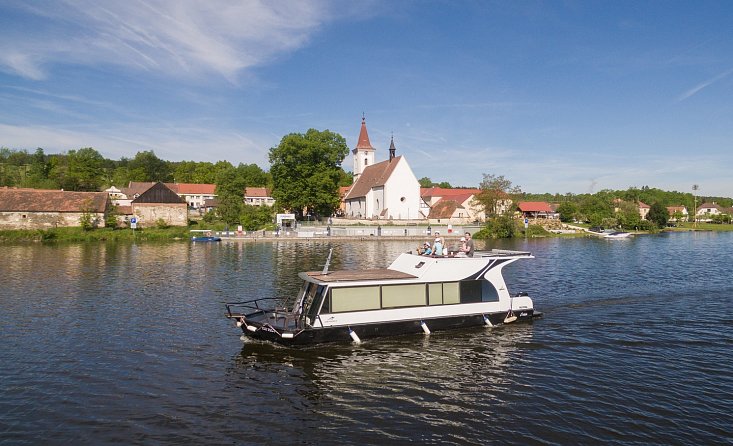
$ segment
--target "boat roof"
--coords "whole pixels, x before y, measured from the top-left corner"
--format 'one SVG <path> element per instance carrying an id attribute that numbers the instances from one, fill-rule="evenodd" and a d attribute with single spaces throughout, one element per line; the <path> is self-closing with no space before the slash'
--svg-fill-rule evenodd
<path id="1" fill-rule="evenodd" d="M 418 276 L 386 268 L 380 269 L 356 270 L 345 270 L 331 271 L 324 275 L 322 272 L 317 271 L 304 273 L 309 277 L 324 282 L 360 281 L 369 280 L 414 279 Z"/>

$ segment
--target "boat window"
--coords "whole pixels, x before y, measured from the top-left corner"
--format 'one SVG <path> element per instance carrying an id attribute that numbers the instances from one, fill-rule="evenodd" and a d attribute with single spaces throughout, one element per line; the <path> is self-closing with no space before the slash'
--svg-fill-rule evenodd
<path id="1" fill-rule="evenodd" d="M 500 300 L 499 295 L 497 290 L 493 284 L 487 280 L 481 280 L 482 286 L 482 302 L 491 302 L 495 301 L 497 302 Z"/>
<path id="2" fill-rule="evenodd" d="M 453 282 L 449 283 L 443 283 L 443 304 L 456 304 L 460 302 L 459 293 L 459 282 Z"/>
<path id="3" fill-rule="evenodd" d="M 313 295 L 309 295 L 309 301 L 305 309 L 308 319 L 309 323 L 312 325 L 316 318 L 319 313 L 319 310 L 323 301 L 324 291 L 326 287 L 323 285 L 318 285 L 317 287 L 313 286 L 311 290 L 315 289 L 315 291 L 313 292 L 309 290 Z"/>
<path id="4" fill-rule="evenodd" d="M 396 285 L 382 286 L 382 308 L 390 308 L 410 306 L 424 306 L 426 302 L 425 288 L 424 284 L 411 284 L 407 285 Z"/>
<path id="5" fill-rule="evenodd" d="M 429 305 L 443 305 L 443 283 L 428 283 L 429 301 Z"/>
<path id="6" fill-rule="evenodd" d="M 379 286 L 367 286 L 368 287 L 333 288 L 331 292 L 331 306 L 330 310 L 334 313 L 341 312 L 372 310 L 380 308 L 380 297 Z"/>
<path id="7" fill-rule="evenodd" d="M 482 301 L 482 290 L 481 281 L 475 280 L 465 281 L 460 282 L 460 303 L 474 303 Z"/>

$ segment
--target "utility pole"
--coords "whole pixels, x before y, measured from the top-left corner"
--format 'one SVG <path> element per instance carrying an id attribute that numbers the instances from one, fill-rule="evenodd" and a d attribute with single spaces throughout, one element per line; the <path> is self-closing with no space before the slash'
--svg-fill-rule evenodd
<path id="1" fill-rule="evenodd" d="M 697 218 L 696 196 L 696 193 L 699 188 L 700 187 L 696 184 L 692 185 L 694 201 L 693 219 L 694 223 L 693 222 L 693 227 L 696 228 Z"/>

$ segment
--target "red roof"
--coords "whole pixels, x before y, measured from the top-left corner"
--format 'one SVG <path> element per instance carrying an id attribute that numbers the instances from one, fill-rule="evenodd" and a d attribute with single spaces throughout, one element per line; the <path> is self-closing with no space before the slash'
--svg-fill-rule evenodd
<path id="1" fill-rule="evenodd" d="M 355 149 L 361 149 L 374 150 L 370 142 L 365 122 L 365 118 L 363 116 L 362 121 L 361 128 L 358 141 Z"/>
<path id="2" fill-rule="evenodd" d="M 165 183 L 165 185 L 175 192 L 179 194 L 185 194 L 189 195 L 193 194 L 208 195 L 214 195 L 216 186 L 215 184 L 206 184 L 184 183 Z"/>
<path id="3" fill-rule="evenodd" d="M 552 213 L 554 212 L 551 208 L 549 204 L 545 202 L 521 202 L 517 204 L 521 212 L 545 212 Z"/>
<path id="4" fill-rule="evenodd" d="M 429 213 L 428 218 L 432 219 L 436 219 L 451 218 L 456 210 L 462 207 L 458 201 L 451 198 L 447 199 L 443 198 L 445 199 L 441 199 L 431 207 Z"/>
<path id="5" fill-rule="evenodd" d="M 9 189 L 0 189 L 0 211 L 5 212 L 72 212 L 76 213 L 89 211 L 101 213 L 107 211 L 108 195 L 104 192 L 74 192 L 58 190 Z"/>
<path id="6" fill-rule="evenodd" d="M 483 191 L 480 189 L 448 188 L 433 187 L 429 188 L 420 188 L 421 197 L 454 197 L 460 195 L 476 195 L 481 193 Z"/>
<path id="7" fill-rule="evenodd" d="M 245 197 L 257 197 L 266 198 L 271 197 L 270 192 L 267 188 L 263 187 L 245 187 Z"/>
<path id="8" fill-rule="evenodd" d="M 345 199 L 351 199 L 366 196 L 372 188 L 382 186 L 387 182 L 399 161 L 401 160 L 402 156 L 398 156 L 393 159 L 380 162 L 366 167 L 362 173 L 358 178 L 355 184 L 353 184 Z"/>

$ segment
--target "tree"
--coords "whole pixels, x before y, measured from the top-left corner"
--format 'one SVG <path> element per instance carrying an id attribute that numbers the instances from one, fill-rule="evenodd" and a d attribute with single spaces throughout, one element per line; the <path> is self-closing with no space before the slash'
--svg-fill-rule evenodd
<path id="1" fill-rule="evenodd" d="M 509 211 L 510 204 L 512 201 L 512 195 L 517 195 L 521 193 L 520 186 L 513 186 L 511 181 L 502 176 L 498 176 L 491 174 L 483 174 L 483 180 L 480 185 L 481 192 L 476 195 L 475 199 L 483 208 L 487 218 L 491 218 Z"/>
<path id="2" fill-rule="evenodd" d="M 639 207 L 637 203 L 623 201 L 618 204 L 618 210 L 616 213 L 616 218 L 619 224 L 625 229 L 633 229 L 639 226 L 641 219 L 639 211 Z"/>
<path id="3" fill-rule="evenodd" d="M 659 228 L 664 228 L 669 220 L 669 214 L 666 208 L 662 203 L 658 202 L 654 202 L 651 206 L 646 218 L 648 220 L 655 223 Z"/>
<path id="4" fill-rule="evenodd" d="M 302 217 L 305 210 L 318 215 L 331 215 L 338 208 L 340 201 L 338 186 L 341 175 L 341 164 L 349 151 L 345 139 L 340 135 L 328 130 L 320 131 L 310 128 L 305 134 L 293 133 L 284 136 L 278 146 L 270 149 L 269 158 L 271 165 L 270 171 L 273 183 L 273 197 L 282 208 L 291 210 Z"/>
<path id="5" fill-rule="evenodd" d="M 557 210 L 560 215 L 561 222 L 567 223 L 575 221 L 578 210 L 578 206 L 574 203 L 566 201 L 559 205 Z"/>
<path id="6" fill-rule="evenodd" d="M 445 181 L 438 183 L 438 187 L 445 189 L 451 189 L 453 188 L 449 182 Z"/>
<path id="7" fill-rule="evenodd" d="M 135 157 L 129 161 L 130 179 L 133 181 L 159 181 L 166 182 L 171 180 L 171 169 L 167 162 L 158 158 L 153 151 L 142 151 L 137 153 Z"/>
<path id="8" fill-rule="evenodd" d="M 433 183 L 431 179 L 428 177 L 423 177 L 418 180 L 420 187 L 425 188 L 429 188 L 433 187 Z"/>
<path id="9" fill-rule="evenodd" d="M 219 203 L 216 211 L 218 216 L 227 224 L 234 224 L 239 222 L 243 204 L 245 184 L 243 178 L 237 175 L 237 170 L 233 167 L 220 171 L 217 176 L 216 187 L 216 191 Z"/>

